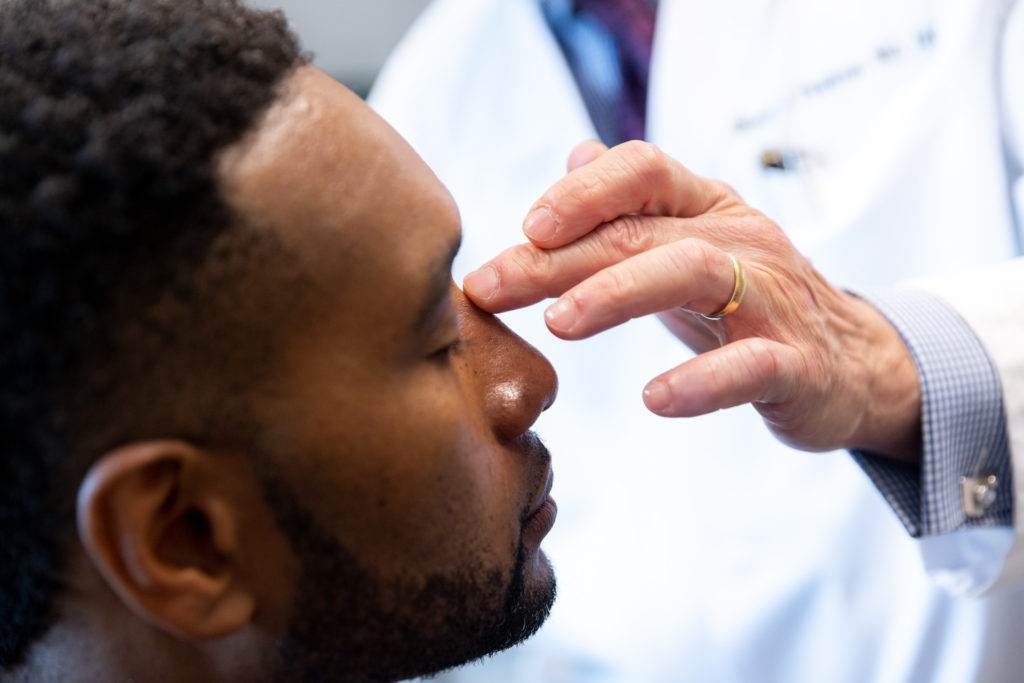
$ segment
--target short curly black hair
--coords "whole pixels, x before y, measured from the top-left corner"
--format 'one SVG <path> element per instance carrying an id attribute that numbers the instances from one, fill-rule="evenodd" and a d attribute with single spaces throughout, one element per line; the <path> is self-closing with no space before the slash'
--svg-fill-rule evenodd
<path id="1" fill-rule="evenodd" d="M 122 390 L 129 373 L 146 373 L 167 363 L 168 349 L 183 343 L 154 310 L 175 310 L 179 320 L 198 325 L 199 310 L 209 318 L 211 291 L 226 283 L 238 257 L 238 221 L 218 193 L 217 153 L 241 138 L 279 95 L 281 83 L 304 59 L 281 13 L 248 10 L 237 0 L 1 0 L 0 5 L 0 670 L 14 668 L 53 622 L 73 526 L 73 491 L 104 439 L 146 435 L 141 416 L 160 400 L 149 387 L 133 394 Z M 220 261 L 219 276 L 209 276 L 211 259 Z"/>

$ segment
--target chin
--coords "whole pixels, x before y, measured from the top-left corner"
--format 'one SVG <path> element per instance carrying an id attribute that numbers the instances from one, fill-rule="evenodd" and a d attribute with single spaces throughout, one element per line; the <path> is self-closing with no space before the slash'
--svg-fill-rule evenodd
<path id="1" fill-rule="evenodd" d="M 552 591 L 556 582 L 553 567 L 549 559 L 543 550 L 537 550 L 530 559 L 524 569 L 524 589 L 527 594 L 538 594 L 548 591 Z"/>
<path id="2" fill-rule="evenodd" d="M 471 562 L 458 570 L 428 575 L 383 578 L 374 568 L 362 564 L 294 500 L 285 497 L 275 501 L 279 517 L 303 566 L 291 623 L 277 645 L 279 667 L 274 680 L 293 682 L 333 680 L 395 681 L 436 673 L 514 646 L 533 635 L 547 619 L 555 598 L 555 581 L 552 567 L 544 553 L 535 547 L 528 550 L 522 540 L 513 554 L 499 566 Z"/>

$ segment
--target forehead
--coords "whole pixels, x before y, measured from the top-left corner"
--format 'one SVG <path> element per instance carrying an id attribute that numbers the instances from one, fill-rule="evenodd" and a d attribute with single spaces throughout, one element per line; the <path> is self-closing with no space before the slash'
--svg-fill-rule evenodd
<path id="1" fill-rule="evenodd" d="M 305 272 L 334 297 L 352 297 L 349 316 L 360 310 L 377 319 L 363 320 L 363 324 L 380 324 L 394 317 L 396 304 L 416 293 L 415 288 L 426 286 L 430 265 L 445 257 L 460 234 L 458 214 L 451 196 L 405 141 L 353 93 L 313 66 L 301 66 L 282 85 L 281 95 L 252 132 L 222 155 L 219 167 L 222 188 L 229 204 L 256 228 L 273 232 Z M 412 290 L 404 296 L 397 284 Z"/>

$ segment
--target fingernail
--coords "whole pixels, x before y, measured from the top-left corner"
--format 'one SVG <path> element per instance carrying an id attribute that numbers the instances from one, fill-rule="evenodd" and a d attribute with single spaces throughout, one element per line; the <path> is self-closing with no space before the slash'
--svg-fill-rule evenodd
<path id="1" fill-rule="evenodd" d="M 670 401 L 670 394 L 667 386 L 663 381 L 655 380 L 648 384 L 643 393 L 643 399 L 646 406 L 651 410 L 655 412 L 661 412 L 668 408 Z"/>
<path id="2" fill-rule="evenodd" d="M 486 265 L 481 268 L 466 275 L 463 282 L 463 288 L 466 293 L 479 300 L 486 301 L 493 297 L 499 287 L 499 278 L 496 269 L 490 265 Z"/>
<path id="3" fill-rule="evenodd" d="M 545 317 L 547 324 L 551 329 L 563 332 L 569 332 L 576 322 L 577 316 L 576 306 L 570 301 L 566 299 L 561 299 L 546 310 Z"/>
<path id="4" fill-rule="evenodd" d="M 556 235 L 558 228 L 558 222 L 548 206 L 537 206 L 529 213 L 524 222 L 523 226 L 523 230 L 527 237 L 534 241 L 546 241 L 551 239 Z"/>

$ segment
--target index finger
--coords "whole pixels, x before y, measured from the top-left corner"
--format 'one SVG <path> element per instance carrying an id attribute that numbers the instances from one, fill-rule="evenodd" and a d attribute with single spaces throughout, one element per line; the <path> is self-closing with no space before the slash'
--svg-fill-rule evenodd
<path id="1" fill-rule="evenodd" d="M 587 164 L 572 171 L 546 191 L 534 205 L 524 221 L 523 230 L 532 243 L 542 248 L 554 248 L 570 243 L 599 225 L 623 215 L 634 214 L 685 217 L 691 217 L 707 213 L 723 200 L 735 196 L 726 185 L 697 176 L 652 144 L 632 140 L 617 146 Z"/>

